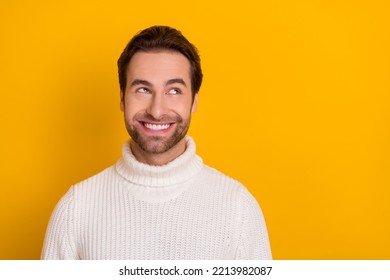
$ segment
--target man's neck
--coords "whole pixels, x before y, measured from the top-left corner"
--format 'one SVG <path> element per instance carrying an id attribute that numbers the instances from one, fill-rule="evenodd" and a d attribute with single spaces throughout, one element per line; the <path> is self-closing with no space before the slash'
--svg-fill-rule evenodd
<path id="1" fill-rule="evenodd" d="M 133 154 L 138 161 L 150 165 L 157 166 L 161 166 L 166 164 L 172 161 L 178 157 L 183 154 L 186 149 L 186 141 L 184 137 L 182 140 L 173 147 L 167 151 L 163 153 L 149 153 L 142 150 L 136 142 L 132 141 L 130 142 L 130 146 Z"/>

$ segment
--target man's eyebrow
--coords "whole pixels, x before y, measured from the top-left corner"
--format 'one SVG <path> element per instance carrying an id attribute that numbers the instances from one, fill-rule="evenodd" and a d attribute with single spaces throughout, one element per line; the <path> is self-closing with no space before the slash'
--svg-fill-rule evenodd
<path id="1" fill-rule="evenodd" d="M 152 85 L 153 84 L 148 81 L 139 79 L 136 79 L 132 81 L 130 85 L 130 86 L 145 85 L 151 87 Z"/>
<path id="2" fill-rule="evenodd" d="M 171 85 L 177 83 L 184 85 L 186 88 L 187 86 L 184 80 L 180 78 L 175 78 L 177 79 L 171 79 L 166 82 L 166 85 Z"/>

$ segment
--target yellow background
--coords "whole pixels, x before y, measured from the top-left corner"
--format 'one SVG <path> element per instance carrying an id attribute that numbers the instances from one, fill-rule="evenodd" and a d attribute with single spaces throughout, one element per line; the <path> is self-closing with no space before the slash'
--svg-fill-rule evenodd
<path id="1" fill-rule="evenodd" d="M 182 31 L 200 50 L 205 78 L 200 94 L 199 110 L 194 116 L 190 133 L 196 140 L 199 153 L 206 163 L 243 182 L 259 201 L 266 217 L 274 259 L 390 259 L 390 112 L 390 11 L 388 1 L 314 0 L 178 1 L 22 1 L 0 2 L 0 61 L 1 179 L 0 194 L 0 259 L 39 259 L 47 222 L 55 204 L 71 185 L 98 172 L 116 161 L 120 156 L 122 143 L 128 138 L 119 108 L 116 61 L 128 40 L 139 30 L 154 24 L 172 25 Z"/>

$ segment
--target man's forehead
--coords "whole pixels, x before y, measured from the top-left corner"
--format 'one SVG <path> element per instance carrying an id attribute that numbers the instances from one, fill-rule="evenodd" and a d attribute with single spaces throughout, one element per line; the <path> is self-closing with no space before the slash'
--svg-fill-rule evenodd
<path id="1" fill-rule="evenodd" d="M 143 51 L 136 52 L 129 63 L 127 71 L 128 78 L 148 81 L 152 83 L 151 79 L 157 79 L 166 81 L 174 79 L 190 80 L 190 62 L 186 57 L 179 52 L 162 50 L 160 51 L 147 52 Z M 127 81 L 131 83 L 133 81 Z"/>
<path id="2" fill-rule="evenodd" d="M 140 50 L 134 53 L 134 54 L 129 62 L 129 65 L 134 59 L 138 59 L 140 56 L 143 60 L 149 57 L 151 58 L 160 57 L 167 57 L 172 59 L 177 58 L 179 58 L 185 61 L 189 64 L 190 64 L 190 62 L 188 58 L 180 52 L 179 51 L 163 49 L 152 49 L 154 50 L 143 51 L 145 50 Z"/>

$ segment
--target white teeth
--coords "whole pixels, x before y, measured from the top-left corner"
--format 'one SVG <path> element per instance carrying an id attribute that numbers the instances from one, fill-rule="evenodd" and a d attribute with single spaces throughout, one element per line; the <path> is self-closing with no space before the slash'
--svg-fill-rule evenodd
<path id="1" fill-rule="evenodd" d="M 149 128 L 147 129 L 156 130 L 154 131 L 162 130 L 166 129 L 170 127 L 170 124 L 156 124 L 144 123 L 145 127 Z"/>

